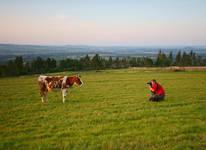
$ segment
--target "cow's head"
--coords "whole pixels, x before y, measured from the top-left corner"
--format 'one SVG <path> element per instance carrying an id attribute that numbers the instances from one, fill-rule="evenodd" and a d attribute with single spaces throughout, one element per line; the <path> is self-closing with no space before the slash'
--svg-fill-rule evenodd
<path id="1" fill-rule="evenodd" d="M 74 80 L 77 85 L 82 86 L 83 83 L 81 79 L 80 80 L 80 75 L 76 75 L 75 77 L 74 75 Z"/>

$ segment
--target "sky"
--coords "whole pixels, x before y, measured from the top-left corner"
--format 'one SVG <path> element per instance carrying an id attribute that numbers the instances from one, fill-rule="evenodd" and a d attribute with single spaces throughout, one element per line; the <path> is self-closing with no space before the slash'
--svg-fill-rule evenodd
<path id="1" fill-rule="evenodd" d="M 155 46 L 160 45 L 164 46 L 195 45 L 206 45 L 206 0 L 0 0 L 0 43 L 26 44 L 47 45 L 63 45 L 67 44 L 80 45 L 102 45 L 143 46 Z"/>

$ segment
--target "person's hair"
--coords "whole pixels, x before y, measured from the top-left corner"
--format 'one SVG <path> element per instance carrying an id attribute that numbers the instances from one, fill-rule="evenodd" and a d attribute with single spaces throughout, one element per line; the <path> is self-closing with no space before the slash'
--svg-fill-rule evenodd
<path id="1" fill-rule="evenodd" d="M 156 80 L 154 79 L 151 80 L 156 83 Z"/>

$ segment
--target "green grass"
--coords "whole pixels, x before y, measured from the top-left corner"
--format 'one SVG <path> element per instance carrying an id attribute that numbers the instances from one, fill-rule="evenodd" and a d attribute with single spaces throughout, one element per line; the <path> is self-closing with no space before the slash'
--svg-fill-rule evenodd
<path id="1" fill-rule="evenodd" d="M 61 93 L 57 92 L 49 93 L 49 101 L 46 105 L 41 102 L 37 81 L 37 75 L 0 79 L 0 149 L 78 149 L 149 149 L 165 150 L 168 149 L 180 150 L 187 149 L 206 149 L 206 71 L 197 71 L 175 72 L 161 70 L 141 69 L 124 69 L 122 70 L 112 70 L 96 72 L 94 71 L 81 73 L 84 84 L 81 88 L 74 87 L 70 89 L 64 105 L 62 102 Z M 154 78 L 166 88 L 167 96 L 165 100 L 157 103 L 148 101 L 149 91 L 146 82 Z M 69 73 L 57 73 L 60 74 L 65 74 L 69 75 Z"/>

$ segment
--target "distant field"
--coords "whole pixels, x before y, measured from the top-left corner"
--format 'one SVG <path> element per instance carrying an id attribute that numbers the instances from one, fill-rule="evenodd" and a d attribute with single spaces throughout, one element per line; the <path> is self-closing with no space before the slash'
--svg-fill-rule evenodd
<path id="1" fill-rule="evenodd" d="M 78 149 L 139 149 L 137 150 L 152 149 L 163 150 L 170 149 L 178 150 L 189 149 L 206 149 L 206 71 L 185 71 L 175 72 L 167 70 L 157 69 L 124 69 L 122 70 L 116 70 L 81 72 L 82 77 L 84 84 L 81 88 L 75 87 L 71 88 L 64 104 L 62 103 L 60 92 L 49 93 L 49 102 L 46 104 L 42 104 L 39 94 L 37 83 L 37 75 L 0 79 L 0 149 Z M 165 100 L 157 103 L 148 101 L 149 92 L 146 82 L 154 78 L 166 88 L 167 96 Z M 57 73 L 59 74 L 69 75 L 74 74 L 74 72 Z"/>

